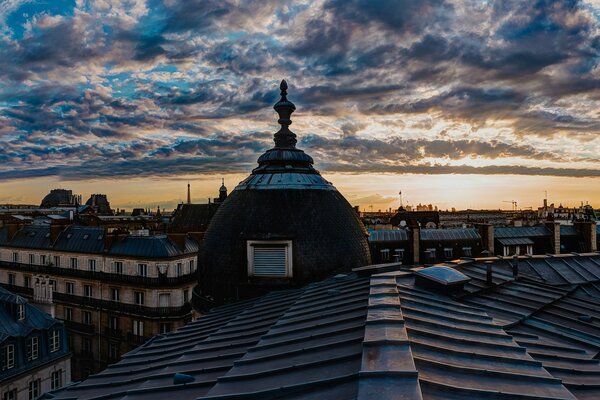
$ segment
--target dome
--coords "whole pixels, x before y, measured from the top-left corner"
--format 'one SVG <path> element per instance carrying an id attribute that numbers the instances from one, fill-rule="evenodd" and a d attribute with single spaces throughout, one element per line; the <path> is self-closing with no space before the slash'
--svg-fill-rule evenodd
<path id="1" fill-rule="evenodd" d="M 287 100 L 287 84 L 282 80 L 281 89 L 281 99 L 274 107 L 278 114 L 281 128 L 274 136 L 275 145 L 258 158 L 258 167 L 229 194 L 212 219 L 203 239 L 199 277 L 199 294 L 204 299 L 213 299 L 217 303 L 258 295 L 274 288 L 300 285 L 319 280 L 331 274 L 370 264 L 370 256 L 366 231 L 353 208 L 331 183 L 324 179 L 313 166 L 313 159 L 303 151 L 296 148 L 296 135 L 289 130 L 291 112 L 295 110 L 294 104 Z"/>
<path id="2" fill-rule="evenodd" d="M 75 198 L 71 190 L 61 189 L 52 189 L 43 199 L 40 206 L 42 208 L 47 208 L 63 206 L 70 206 L 75 205 Z"/>

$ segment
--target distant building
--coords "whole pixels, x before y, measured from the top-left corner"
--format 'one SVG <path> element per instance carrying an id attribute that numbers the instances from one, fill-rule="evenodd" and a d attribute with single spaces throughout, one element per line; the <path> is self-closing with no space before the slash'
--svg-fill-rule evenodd
<path id="1" fill-rule="evenodd" d="M 40 206 L 41 208 L 64 207 L 74 207 L 79 204 L 81 204 L 81 196 L 73 194 L 72 190 L 60 189 L 52 189 L 49 194 L 44 197 L 42 201 Z"/>
<path id="2" fill-rule="evenodd" d="M 63 323 L 29 303 L 25 298 L 12 293 L 0 286 L 0 356 L 1 360 L 0 379 L 0 393 L 2 400 L 16 400 L 35 399 L 45 392 L 58 389 L 71 382 L 71 354 L 69 350 L 66 331 Z"/>
<path id="3" fill-rule="evenodd" d="M 63 225 L 40 226 L 32 225 L 10 225 L 0 229 L 0 282 L 12 291 L 30 297 L 34 296 L 34 278 L 41 273 L 50 280 L 53 290 L 52 303 L 57 317 L 64 320 L 70 334 L 71 348 L 73 352 L 73 378 L 78 380 L 101 370 L 155 334 L 167 332 L 183 325 L 194 316 L 190 303 L 192 289 L 196 282 L 198 243 L 192 238 L 184 234 L 137 236 L 117 231 L 110 233 L 104 228 Z"/>
<path id="4" fill-rule="evenodd" d="M 201 204 L 182 203 L 178 205 L 169 224 L 168 229 L 171 232 L 185 232 L 202 233 L 206 231 L 212 218 L 221 204 L 227 197 L 227 189 L 222 180 L 222 184 L 219 190 L 219 197 L 212 202 Z"/>
<path id="5" fill-rule="evenodd" d="M 105 194 L 92 194 L 88 200 L 87 199 L 86 205 L 93 207 L 96 214 L 101 215 L 113 215 L 113 211 L 110 207 L 110 204 Z"/>
<path id="6" fill-rule="evenodd" d="M 391 225 L 397 227 L 419 227 L 423 229 L 434 229 L 439 228 L 440 222 L 440 214 L 438 211 L 428 210 L 408 211 L 401 207 L 394 216 L 390 220 Z"/>

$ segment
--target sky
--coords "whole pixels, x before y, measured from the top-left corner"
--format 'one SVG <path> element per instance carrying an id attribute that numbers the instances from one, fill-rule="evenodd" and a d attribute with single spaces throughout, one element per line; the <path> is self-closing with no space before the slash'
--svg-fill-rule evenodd
<path id="1" fill-rule="evenodd" d="M 51 188 L 69 188 L 86 198 L 92 193 L 106 193 L 113 207 L 173 207 L 186 197 L 186 182 L 191 181 L 193 201 L 202 202 L 216 195 L 222 176 L 230 190 L 255 167 L 258 156 L 273 145 L 272 136 L 278 129 L 272 105 L 277 101 L 279 80 L 287 79 L 289 97 L 297 106 L 292 125 L 300 147 L 315 159 L 315 165 L 353 204 L 378 209 L 398 206 L 400 190 L 405 204 L 432 203 L 442 208 L 510 208 L 513 199 L 522 207 L 539 206 L 546 190 L 551 201 L 574 206 L 586 201 L 600 208 L 600 0 L 561 1 L 333 0 L 301 1 L 269 0 L 1 0 L 0 5 L 0 203 L 38 203 Z"/>

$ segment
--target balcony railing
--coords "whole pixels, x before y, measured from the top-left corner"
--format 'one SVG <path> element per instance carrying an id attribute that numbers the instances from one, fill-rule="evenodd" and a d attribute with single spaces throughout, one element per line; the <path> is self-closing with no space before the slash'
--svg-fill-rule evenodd
<path id="1" fill-rule="evenodd" d="M 122 331 L 119 329 L 115 329 L 106 327 L 104 331 L 104 332 L 107 337 L 114 338 L 122 338 Z"/>
<path id="2" fill-rule="evenodd" d="M 138 345 L 142 344 L 148 340 L 149 340 L 149 338 L 144 336 L 136 335 L 130 332 L 128 332 L 127 337 L 128 342 L 132 343 L 130 344 Z"/>
<path id="3" fill-rule="evenodd" d="M 71 303 L 76 305 L 108 310 L 116 313 L 120 312 L 130 314 L 138 315 L 144 317 L 181 317 L 187 315 L 191 310 L 191 306 L 189 302 L 184 305 L 179 307 L 150 307 L 138 305 L 123 303 L 107 300 L 103 300 L 90 297 L 78 296 L 56 292 L 52 294 L 55 302 Z"/>
<path id="4" fill-rule="evenodd" d="M 89 334 L 94 334 L 95 330 L 95 326 L 93 325 L 80 323 L 78 322 L 68 320 L 64 320 L 65 324 L 65 327 L 70 331 L 74 331 Z"/>
<path id="5" fill-rule="evenodd" d="M 158 277 L 145 277 L 133 275 L 118 274 L 93 271 L 82 269 L 65 268 L 48 265 L 40 265 L 0 261 L 0 268 L 31 272 L 45 274 L 51 274 L 88 279 L 99 280 L 114 283 L 134 284 L 137 285 L 166 287 L 179 285 L 196 281 L 198 276 L 195 272 L 177 277 L 168 277 L 161 275 Z"/>

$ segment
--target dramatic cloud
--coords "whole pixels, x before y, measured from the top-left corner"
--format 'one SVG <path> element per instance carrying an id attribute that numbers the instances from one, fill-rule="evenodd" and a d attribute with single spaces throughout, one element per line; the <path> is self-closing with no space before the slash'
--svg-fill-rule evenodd
<path id="1" fill-rule="evenodd" d="M 260 153 L 272 145 L 271 136 L 277 129 L 272 104 L 278 100 L 277 85 L 281 78 L 288 78 L 290 97 L 298 106 L 293 125 L 302 147 L 312 154 L 321 170 L 350 173 L 507 174 L 597 177 L 600 164 L 600 31 L 598 2 L 569 0 L 559 1 L 344 0 L 290 1 L 194 0 L 124 0 L 119 2 L 59 0 L 46 2 L 8 0 L 0 5 L 0 180 L 53 176 L 74 179 L 248 172 Z"/>

